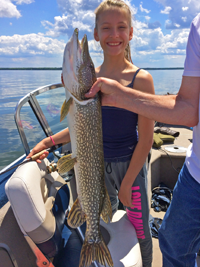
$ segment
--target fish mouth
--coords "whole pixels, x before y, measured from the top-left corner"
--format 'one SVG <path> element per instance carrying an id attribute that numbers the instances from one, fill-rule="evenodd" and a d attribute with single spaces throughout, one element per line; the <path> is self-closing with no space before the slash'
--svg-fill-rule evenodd
<path id="1" fill-rule="evenodd" d="M 86 34 L 85 34 L 80 42 L 78 37 L 79 31 L 77 27 L 74 31 L 74 32 L 65 49 L 64 56 L 64 65 L 70 64 L 70 72 L 73 72 L 73 76 L 75 75 L 77 76 L 78 69 L 84 64 L 87 62 L 88 58 L 90 58 L 89 54 L 88 43 Z"/>
<path id="2" fill-rule="evenodd" d="M 79 32 L 78 28 L 77 27 L 74 31 L 73 38 L 73 51 L 74 51 L 76 55 L 77 53 L 77 58 L 81 65 L 82 64 L 84 63 L 84 53 L 87 49 L 87 37 L 88 36 L 84 35 L 80 43 L 78 36 Z"/>
<path id="3" fill-rule="evenodd" d="M 85 43 L 87 42 L 87 38 L 85 34 L 80 43 L 78 36 L 79 35 L 79 31 L 78 28 L 76 28 L 71 38 L 66 46 L 64 54 L 63 67 L 63 71 L 67 73 L 68 79 L 73 79 L 76 84 L 78 84 L 78 71 L 80 67 L 83 63 L 84 49 Z M 64 78 L 64 83 L 66 86 L 65 80 Z"/>
<path id="4" fill-rule="evenodd" d="M 80 31 L 76 28 L 71 38 L 66 45 L 64 53 L 63 61 L 62 74 L 64 87 L 72 94 L 78 97 L 80 94 L 79 88 L 81 88 L 81 95 L 80 99 L 86 99 L 82 96 L 87 92 L 83 92 L 83 88 L 87 88 L 88 91 L 90 86 L 91 87 L 94 82 L 96 77 L 94 68 L 92 61 L 90 57 L 87 38 L 86 33 L 80 42 L 78 36 Z"/>

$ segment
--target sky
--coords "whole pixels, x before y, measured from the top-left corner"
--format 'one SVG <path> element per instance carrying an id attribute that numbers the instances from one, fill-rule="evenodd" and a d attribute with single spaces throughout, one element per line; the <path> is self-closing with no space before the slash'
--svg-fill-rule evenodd
<path id="1" fill-rule="evenodd" d="M 94 22 L 95 20 L 94 11 L 102 0 L 0 0 L 0 67 L 62 67 L 63 55 L 65 45 L 70 38 L 75 28 L 79 28 L 79 37 L 81 39 L 86 34 L 88 38 L 90 54 L 96 67 L 102 63 L 103 59 L 103 52 L 99 45 L 93 38 Z M 200 0 L 126 0 L 125 1 L 130 7 L 132 12 L 133 20 L 134 35 L 130 44 L 133 63 L 139 67 L 143 68 L 154 67 L 160 68 L 165 67 L 184 67 L 185 52 L 190 26 L 193 19 L 200 11 Z"/>

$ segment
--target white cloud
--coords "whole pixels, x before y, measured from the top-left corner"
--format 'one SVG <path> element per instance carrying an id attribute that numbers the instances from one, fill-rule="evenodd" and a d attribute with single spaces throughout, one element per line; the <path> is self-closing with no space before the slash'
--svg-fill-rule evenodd
<path id="1" fill-rule="evenodd" d="M 87 25 L 83 23 L 80 21 L 73 21 L 72 24 L 73 29 L 74 28 L 78 28 L 80 30 L 91 32 L 92 32 L 91 26 L 89 25 Z"/>
<path id="2" fill-rule="evenodd" d="M 180 25 L 176 23 L 174 23 L 175 27 L 180 28 Z"/>
<path id="3" fill-rule="evenodd" d="M 14 56 L 16 57 L 20 56 L 20 57 L 28 55 L 54 55 L 62 53 L 64 49 L 65 43 L 52 38 L 46 37 L 41 33 L 35 34 L 31 33 L 33 34 L 22 35 L 18 35 L 16 34 L 12 36 L 0 36 L 0 55 Z"/>
<path id="4" fill-rule="evenodd" d="M 169 13 L 172 8 L 169 6 L 167 6 L 167 8 L 166 6 L 164 10 L 161 10 L 161 13 L 164 14 L 169 14 Z"/>
<path id="5" fill-rule="evenodd" d="M 80 39 L 83 33 L 87 34 L 89 41 L 89 47 L 92 58 L 96 66 L 102 63 L 103 59 L 103 53 L 99 43 L 95 42 L 93 38 L 94 18 L 94 10 L 99 4 L 101 0 L 78 0 L 74 1 L 70 0 L 57 0 L 62 11 L 62 15 L 54 17 L 54 21 L 42 21 L 42 25 L 46 30 L 45 34 L 40 33 L 36 34 L 5 36 L 0 36 L 0 57 L 6 56 L 15 64 L 22 62 L 23 66 L 27 66 L 31 56 L 31 65 L 38 64 L 43 67 L 48 62 L 49 66 L 54 66 L 51 62 L 53 57 L 53 62 L 57 62 L 57 66 L 61 65 L 65 42 L 54 39 L 64 35 L 70 37 L 74 28 L 78 27 L 80 31 Z M 162 14 L 167 14 L 168 19 L 166 22 L 167 34 L 163 32 L 161 22 L 154 20 L 159 20 L 160 14 L 157 19 L 154 14 L 150 17 L 148 14 L 149 10 L 143 8 L 143 3 L 140 1 L 140 9 L 143 13 L 141 17 L 141 12 L 137 15 L 137 8 L 128 0 L 125 1 L 132 6 L 132 13 L 136 14 L 136 18 L 133 23 L 134 29 L 134 35 L 131 46 L 133 61 L 145 62 L 149 67 L 150 62 L 159 62 L 161 58 L 167 58 L 169 67 L 171 63 L 169 59 L 173 57 L 175 62 L 175 58 L 183 58 L 185 54 L 185 50 L 189 31 L 189 26 L 191 19 L 197 11 L 191 10 L 192 6 L 196 0 L 191 0 L 191 5 L 185 0 L 180 0 L 175 3 L 171 0 L 154 0 L 163 4 Z M 15 4 L 27 4 L 32 2 L 32 0 L 15 0 Z M 0 0 L 0 9 L 1 11 L 3 1 L 11 4 L 15 7 L 11 1 Z M 182 9 L 188 5 L 188 9 Z M 198 4 L 195 6 L 198 11 Z M 152 18 L 153 22 L 149 23 Z"/>
<path id="6" fill-rule="evenodd" d="M 178 54 L 185 55 L 185 49 L 177 49 L 176 52 Z"/>
<path id="7" fill-rule="evenodd" d="M 173 29 L 178 29 L 178 28 L 181 28 L 181 25 L 177 23 L 176 23 L 175 22 L 173 23 L 169 20 L 166 21 L 166 28 L 170 29 L 170 28 L 173 28 Z M 173 24 L 173 25 L 172 24 Z"/>
<path id="8" fill-rule="evenodd" d="M 163 5 L 165 10 L 160 12 L 168 15 L 169 22 L 167 23 L 166 24 L 166 28 L 169 29 L 176 29 L 178 24 L 180 28 L 186 28 L 190 27 L 191 22 L 196 15 L 200 12 L 200 1 L 198 0 L 182 0 L 178 1 L 166 0 L 153 0 Z M 166 8 L 171 7 L 170 11 Z M 187 17 L 187 19 L 184 18 Z"/>
<path id="9" fill-rule="evenodd" d="M 132 15 L 133 17 L 136 13 L 137 15 L 138 8 L 134 5 L 135 4 L 130 1 L 132 0 L 124 0 L 124 1 L 129 7 Z"/>
<path id="10" fill-rule="evenodd" d="M 14 0 L 14 3 L 15 1 L 17 5 L 26 4 L 30 4 L 34 2 L 34 0 Z"/>
<path id="11" fill-rule="evenodd" d="M 0 17 L 9 17 L 9 18 L 13 17 L 20 18 L 21 16 L 20 12 L 18 11 L 16 6 L 9 0 L 0 0 Z"/>
<path id="12" fill-rule="evenodd" d="M 148 27 L 149 29 L 153 29 L 160 28 L 162 26 L 160 22 L 158 21 L 156 21 L 152 23 L 148 23 Z"/>
<path id="13" fill-rule="evenodd" d="M 146 28 L 148 28 L 147 23 L 142 22 L 138 20 L 135 20 L 134 25 L 135 31 L 137 32 L 142 31 Z"/>
<path id="14" fill-rule="evenodd" d="M 42 21 L 42 25 L 47 29 L 47 31 L 46 35 L 54 37 L 57 37 L 61 35 L 68 35 L 72 33 L 73 29 L 77 27 L 81 31 L 85 31 L 90 33 L 93 32 L 94 24 L 94 13 L 91 11 L 82 11 L 77 10 L 74 14 L 68 14 L 54 17 L 54 23 L 52 23 L 48 21 Z"/>
<path id="15" fill-rule="evenodd" d="M 145 41 L 142 37 L 138 36 L 134 36 L 133 41 L 137 48 L 147 46 L 148 45 L 148 41 Z"/>
<path id="16" fill-rule="evenodd" d="M 186 29 L 182 30 L 173 30 L 172 29 L 171 34 L 167 34 L 166 36 L 163 36 L 163 38 L 161 41 L 161 45 L 156 48 L 159 49 L 161 53 L 172 54 L 176 55 L 178 53 L 179 55 L 181 50 L 185 55 L 185 50 L 188 38 L 189 30 L 190 29 Z"/>
<path id="17" fill-rule="evenodd" d="M 187 11 L 188 9 L 188 7 L 182 7 L 182 8 L 183 11 Z"/>
<path id="18" fill-rule="evenodd" d="M 46 35 L 54 37 L 60 36 L 58 35 L 62 34 L 66 34 L 68 31 L 70 24 L 71 26 L 71 22 L 73 18 L 74 17 L 71 15 L 66 16 L 64 14 L 62 17 L 58 16 L 54 17 L 54 24 L 48 21 L 43 21 L 41 22 L 44 27 L 48 30 L 46 34 Z"/>
<path id="19" fill-rule="evenodd" d="M 149 55 L 153 55 L 155 53 L 152 51 L 140 51 L 139 54 L 144 56 Z"/>
<path id="20" fill-rule="evenodd" d="M 161 28 L 152 29 L 148 29 L 144 28 L 144 29 L 137 32 L 137 44 L 136 42 L 137 47 L 140 47 L 140 50 L 145 51 L 143 50 L 150 51 L 154 51 L 156 50 L 158 45 L 161 43 L 164 36 L 162 32 Z M 142 40 L 139 42 L 138 44 L 138 40 Z"/>
<path id="21" fill-rule="evenodd" d="M 144 3 L 142 1 L 140 5 L 139 8 L 140 6 L 140 11 L 143 12 L 147 13 L 147 14 L 151 12 L 151 10 L 146 10 L 148 9 L 143 8 L 142 4 Z"/>
<path id="22" fill-rule="evenodd" d="M 145 16 L 146 21 L 147 20 L 150 20 L 152 18 L 148 16 Z"/>
<path id="23" fill-rule="evenodd" d="M 21 16 L 21 14 L 17 8 L 17 6 L 16 5 L 27 4 L 30 4 L 34 2 L 34 0 L 0 0 L 0 17 L 6 17 L 11 18 L 15 17 L 16 18 L 20 18 Z M 14 4 L 11 2 L 16 2 L 16 4 Z"/>
<path id="24" fill-rule="evenodd" d="M 78 27 L 80 31 L 87 32 L 91 34 L 95 26 L 95 17 L 94 10 L 100 5 L 101 0 L 75 0 L 77 1 L 71 0 L 57 0 L 59 8 L 63 14 L 54 18 L 54 23 L 50 23 L 49 21 L 42 21 L 42 25 L 47 29 L 46 35 L 54 37 L 58 37 L 61 35 L 66 35 L 71 34 L 74 28 Z M 131 0 L 124 0 L 126 4 L 130 7 L 131 13 L 134 16 L 137 12 L 137 8 L 131 2 Z"/>
<path id="25" fill-rule="evenodd" d="M 182 17 L 182 19 L 185 23 L 187 21 L 187 17 Z"/>
<path id="26" fill-rule="evenodd" d="M 19 62 L 25 61 L 25 58 L 12 58 L 12 61 L 14 62 L 18 62 L 21 61 Z"/>
<path id="27" fill-rule="evenodd" d="M 94 11 L 101 2 L 101 0 L 74 0 L 57 0 L 58 5 L 62 13 L 63 11 L 64 15 L 66 13 L 74 13 L 78 10 L 90 10 Z"/>
<path id="28" fill-rule="evenodd" d="M 137 27 L 137 31 L 135 31 L 132 43 L 131 44 L 131 51 L 134 62 L 138 60 L 144 63 L 142 63 L 146 65 L 145 61 L 143 57 L 148 56 L 148 61 L 149 59 L 152 63 L 154 59 L 162 58 L 166 55 L 168 55 L 168 59 L 176 57 L 176 56 L 181 57 L 181 61 L 185 55 L 185 51 L 189 32 L 189 29 L 182 29 L 176 28 L 176 30 L 172 30 L 169 34 L 164 34 L 161 28 L 162 27 L 149 29 L 146 24 L 136 20 Z M 169 67 L 170 65 L 170 61 L 168 61 Z"/>

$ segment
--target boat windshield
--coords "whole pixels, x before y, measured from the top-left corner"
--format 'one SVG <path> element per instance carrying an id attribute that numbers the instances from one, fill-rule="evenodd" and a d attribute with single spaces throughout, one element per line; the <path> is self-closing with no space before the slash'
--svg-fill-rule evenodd
<path id="1" fill-rule="evenodd" d="M 0 208 L 8 201 L 7 197 L 5 193 L 5 185 L 6 181 L 10 178 L 15 169 L 8 170 L 12 167 L 22 162 L 29 153 L 32 148 L 45 137 L 52 135 L 62 130 L 68 126 L 66 119 L 60 122 L 60 111 L 62 104 L 66 98 L 65 95 L 65 90 L 61 83 L 57 84 L 53 84 L 41 87 L 33 91 L 22 98 L 18 103 L 15 110 L 15 115 L 14 115 L 16 124 L 21 140 L 22 145 L 26 153 L 23 156 L 20 148 L 18 152 L 19 145 L 21 149 L 21 144 L 19 144 L 17 136 L 15 140 L 15 144 L 12 148 L 14 152 L 11 153 L 12 157 L 9 157 L 9 161 L 7 166 L 1 171 L 5 173 L 0 176 Z M 48 157 L 50 161 L 54 160 L 54 156 L 51 152 Z"/>
<path id="2" fill-rule="evenodd" d="M 48 85 L 37 89 L 28 94 L 20 100 L 16 107 L 15 115 L 15 119 L 16 123 L 19 133 L 26 155 L 28 155 L 31 149 L 40 141 L 47 136 L 52 135 L 62 130 L 67 127 L 67 120 L 60 121 L 60 110 L 63 103 L 65 99 L 65 90 L 62 84 L 54 84 L 52 85 Z"/>

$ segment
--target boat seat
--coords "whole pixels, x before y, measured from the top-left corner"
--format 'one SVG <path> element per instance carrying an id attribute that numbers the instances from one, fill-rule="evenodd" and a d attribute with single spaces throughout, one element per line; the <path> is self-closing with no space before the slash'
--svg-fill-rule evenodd
<path id="1" fill-rule="evenodd" d="M 106 224 L 102 219 L 100 223 L 101 228 L 101 232 L 108 247 L 112 256 L 113 262 L 115 267 L 142 267 L 142 261 L 140 248 L 137 237 L 136 231 L 135 229 L 129 220 L 125 211 L 123 210 L 119 210 L 113 215 L 112 222 Z M 101 266 L 103 265 L 98 265 Z"/>
<path id="2" fill-rule="evenodd" d="M 24 236 L 29 236 L 42 252 L 46 256 L 49 258 L 54 257 L 58 252 L 62 245 L 62 230 L 64 226 L 67 211 L 69 203 L 69 189 L 62 177 L 56 172 L 49 174 L 46 171 L 46 167 L 49 163 L 48 159 L 44 159 L 39 165 L 35 162 L 30 162 L 20 166 L 6 183 L 5 188 L 6 193 L 11 205 L 14 214 L 20 228 Z"/>
<path id="3" fill-rule="evenodd" d="M 45 158 L 40 165 L 35 162 L 30 162 L 19 167 L 7 182 L 5 187 L 6 193 L 19 226 L 25 237 L 28 236 L 37 246 L 48 259 L 54 257 L 53 261 L 54 267 L 78 267 L 79 263 L 80 255 L 82 244 L 82 240 L 75 229 L 70 229 L 71 233 L 66 244 L 63 244 L 62 230 L 66 222 L 65 218 L 69 203 L 69 189 L 65 182 L 56 171 L 50 174 L 46 174 L 46 167 L 50 162 Z M 112 221 L 106 225 L 101 219 L 100 224 L 101 233 L 111 253 L 115 267 L 142 267 L 142 262 L 140 249 L 135 229 L 128 219 L 125 211 L 119 210 L 114 214 Z M 84 235 L 84 224 L 81 228 Z M 101 266 L 98 262 L 98 267 Z"/>
<path id="4" fill-rule="evenodd" d="M 100 230 L 104 240 L 108 247 L 110 251 L 113 261 L 115 267 L 142 267 L 142 261 L 140 248 L 137 237 L 135 229 L 128 219 L 126 212 L 122 210 L 118 210 L 114 215 L 111 222 L 107 224 L 102 220 L 100 220 Z M 78 267 L 79 265 L 80 255 L 82 244 L 81 240 L 74 231 L 72 228 L 72 233 L 67 244 L 56 256 L 53 262 L 56 267 L 69 267 L 73 266 Z M 83 234 L 85 233 L 86 227 L 85 222 L 81 227 Z M 104 267 L 97 262 L 95 266 L 93 263 L 90 267 Z"/>

